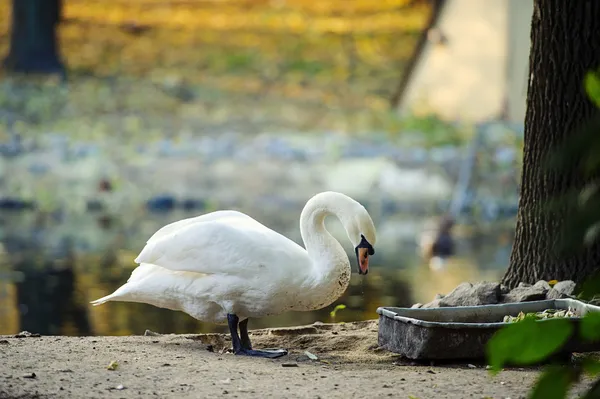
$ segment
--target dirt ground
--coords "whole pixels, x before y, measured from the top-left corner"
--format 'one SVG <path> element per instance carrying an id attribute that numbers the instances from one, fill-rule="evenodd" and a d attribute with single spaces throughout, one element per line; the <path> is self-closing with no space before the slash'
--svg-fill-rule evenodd
<path id="1" fill-rule="evenodd" d="M 250 331 L 255 348 L 287 347 L 291 354 L 275 360 L 241 357 L 225 352 L 230 345 L 229 335 L 219 334 L 193 335 L 158 335 L 115 337 L 77 337 L 51 336 L 16 338 L 12 336 L 0 336 L 0 398 L 216 398 L 381 398 L 385 397 L 418 399 L 437 398 L 524 398 L 540 371 L 533 369 L 509 369 L 492 378 L 483 364 L 423 365 L 401 359 L 393 354 L 377 348 L 377 321 L 337 324 L 320 324 L 291 328 Z M 115 360 L 119 365 L 114 371 L 106 367 Z M 573 393 L 573 398 L 588 384 L 581 384 Z M 318 360 L 310 359 L 306 351 L 317 356 Z"/>

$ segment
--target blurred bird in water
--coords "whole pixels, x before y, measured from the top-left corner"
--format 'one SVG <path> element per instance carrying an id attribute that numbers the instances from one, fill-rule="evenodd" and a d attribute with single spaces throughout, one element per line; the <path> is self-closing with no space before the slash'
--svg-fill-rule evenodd
<path id="1" fill-rule="evenodd" d="M 437 270 L 445 266 L 447 260 L 455 254 L 455 242 L 451 232 L 455 222 L 453 218 L 448 215 L 444 215 L 441 219 L 436 221 L 432 220 L 426 222 L 425 227 L 420 236 L 418 245 L 421 256 L 426 260 L 431 268 Z"/>

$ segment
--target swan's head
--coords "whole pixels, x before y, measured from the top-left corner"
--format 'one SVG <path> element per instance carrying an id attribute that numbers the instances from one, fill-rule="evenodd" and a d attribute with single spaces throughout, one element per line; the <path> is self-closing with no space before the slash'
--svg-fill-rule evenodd
<path id="1" fill-rule="evenodd" d="M 376 240 L 376 236 L 374 224 L 367 210 L 358 202 L 344 194 L 331 191 L 318 193 L 308 201 L 302 212 L 301 217 L 300 225 L 302 237 L 305 243 L 309 242 L 313 233 L 308 226 L 312 223 L 316 223 L 323 224 L 326 216 L 332 214 L 338 217 L 346 231 L 349 239 L 353 245 L 357 259 L 359 274 L 366 275 L 369 269 L 369 256 L 374 255 L 375 251 L 374 248 Z"/>
<path id="2" fill-rule="evenodd" d="M 375 252 L 374 247 L 376 240 L 375 228 L 372 219 L 364 207 L 361 204 L 356 210 L 353 218 L 351 219 L 350 226 L 346 226 L 349 237 L 354 246 L 357 259 L 359 274 L 366 275 L 369 270 L 369 256 L 374 255 Z"/>

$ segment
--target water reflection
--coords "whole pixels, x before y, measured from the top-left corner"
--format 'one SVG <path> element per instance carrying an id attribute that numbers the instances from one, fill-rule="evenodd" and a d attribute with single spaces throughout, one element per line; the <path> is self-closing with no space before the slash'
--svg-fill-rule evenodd
<path id="1" fill-rule="evenodd" d="M 116 335 L 141 334 L 147 329 L 164 333 L 184 333 L 225 331 L 224 327 L 198 321 L 185 314 L 143 304 L 111 302 L 98 307 L 91 307 L 88 302 L 112 292 L 126 281 L 135 265 L 133 261 L 142 244 L 156 229 L 173 220 L 188 216 L 183 214 L 148 215 L 132 212 L 129 218 L 117 218 L 104 213 L 68 216 L 25 213 L 0 214 L 0 227 L 2 247 L 0 270 L 0 334 L 13 334 L 23 330 L 44 334 L 85 335 Z M 335 321 L 351 321 L 378 317 L 374 311 L 380 306 L 409 306 L 413 303 L 430 301 L 438 293 L 447 292 L 463 281 L 496 280 L 501 276 L 508 261 L 512 239 L 512 225 L 470 235 L 457 239 L 457 255 L 446 262 L 442 268 L 433 269 L 418 255 L 416 239 L 389 243 L 376 249 L 379 256 L 373 257 L 369 276 L 354 275 L 346 294 L 330 307 L 312 312 L 295 312 L 251 321 L 251 328 L 305 324 L 317 321 L 332 321 L 330 312 L 336 304 L 343 303 L 348 307 L 337 313 Z M 298 230 L 295 221 L 279 231 L 284 232 Z M 346 240 L 339 232 L 333 231 L 334 236 Z M 260 220 L 271 226 L 277 225 Z"/>

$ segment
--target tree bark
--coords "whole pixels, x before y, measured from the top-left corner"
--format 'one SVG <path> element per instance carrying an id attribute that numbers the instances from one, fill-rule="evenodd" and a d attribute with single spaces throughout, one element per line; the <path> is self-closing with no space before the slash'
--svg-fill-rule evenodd
<path id="1" fill-rule="evenodd" d="M 4 65 L 7 69 L 15 72 L 34 73 L 61 73 L 65 71 L 59 55 L 57 40 L 57 28 L 60 20 L 62 5 L 62 0 L 12 0 L 12 26 L 9 55 L 4 59 Z"/>
<path id="2" fill-rule="evenodd" d="M 583 84 L 585 73 L 600 66 L 600 0 L 535 0 L 531 32 L 530 71 L 525 122 L 524 153 L 521 190 L 515 240 L 508 269 L 503 280 L 504 284 L 512 288 L 520 282 L 534 283 L 538 280 L 563 280 L 570 279 L 580 283 L 600 270 L 600 246 L 596 245 L 568 253 L 556 250 L 564 243 L 566 223 L 574 209 L 565 202 L 548 211 L 548 204 L 574 190 L 580 190 L 586 182 L 599 176 L 584 178 L 581 172 L 580 158 L 569 155 L 565 167 L 558 170 L 547 168 L 547 157 L 567 144 L 584 122 L 590 120 L 597 111 L 592 102 L 587 99 Z"/>

